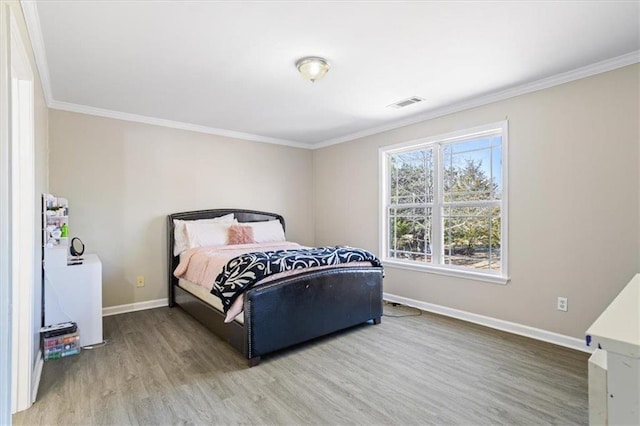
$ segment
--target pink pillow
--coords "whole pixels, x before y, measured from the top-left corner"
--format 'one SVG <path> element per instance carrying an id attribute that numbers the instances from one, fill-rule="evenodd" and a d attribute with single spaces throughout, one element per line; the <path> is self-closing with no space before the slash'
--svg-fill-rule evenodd
<path id="1" fill-rule="evenodd" d="M 248 225 L 233 225 L 229 227 L 228 234 L 228 244 L 232 245 L 239 244 L 247 244 L 254 243 L 254 239 L 253 228 Z"/>

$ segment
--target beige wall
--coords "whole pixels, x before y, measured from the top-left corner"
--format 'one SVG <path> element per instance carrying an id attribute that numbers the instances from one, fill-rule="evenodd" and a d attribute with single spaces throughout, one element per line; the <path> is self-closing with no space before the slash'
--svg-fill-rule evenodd
<path id="1" fill-rule="evenodd" d="M 397 295 L 581 338 L 588 327 L 640 267 L 639 232 L 639 65 L 634 65 L 570 83 L 323 149 L 314 152 L 315 221 L 316 245 L 343 243 L 364 247 L 378 253 L 378 147 L 508 119 L 509 125 L 509 264 L 511 280 L 506 286 L 386 267 L 385 291 Z M 556 310 L 556 296 L 569 297 L 569 311 L 565 313 Z"/>
<path id="2" fill-rule="evenodd" d="M 50 191 L 69 198 L 71 205 L 71 235 L 82 237 L 89 251 L 99 253 L 104 266 L 103 303 L 105 307 L 166 297 L 165 248 L 165 216 L 172 212 L 221 207 L 251 208 L 282 213 L 288 221 L 288 238 L 307 244 L 352 244 L 378 252 L 378 147 L 498 121 L 509 118 L 510 213 L 509 256 L 511 282 L 504 286 L 387 267 L 385 292 L 581 338 L 585 329 L 640 267 L 640 148 L 638 113 L 639 67 L 635 65 L 556 87 L 357 140 L 313 151 L 250 142 L 74 113 L 50 110 Z M 555 310 L 556 296 L 569 297 L 569 313 Z M 148 284 L 143 288 L 135 288 L 135 276 L 144 275 Z"/>
<path id="3" fill-rule="evenodd" d="M 70 234 L 83 239 L 88 252 L 96 252 L 103 262 L 103 303 L 105 307 L 163 298 L 167 297 L 166 272 L 166 215 L 175 212 L 215 208 L 246 208 L 280 213 L 285 217 L 288 238 L 307 244 L 313 244 L 312 181 L 312 152 L 307 150 L 234 139 L 50 109 L 50 178 L 51 192 L 70 199 Z M 146 276 L 146 287 L 136 288 L 135 282 L 138 275 Z"/>

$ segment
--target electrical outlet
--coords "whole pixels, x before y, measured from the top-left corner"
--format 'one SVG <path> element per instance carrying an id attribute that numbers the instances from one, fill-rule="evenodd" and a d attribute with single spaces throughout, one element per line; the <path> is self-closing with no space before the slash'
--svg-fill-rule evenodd
<path id="1" fill-rule="evenodd" d="M 136 286 L 139 287 L 144 287 L 145 285 L 145 281 L 144 276 L 137 276 L 136 282 Z"/>
<path id="2" fill-rule="evenodd" d="M 568 298 L 564 297 L 558 297 L 557 300 L 557 310 L 567 312 L 568 310 Z"/>

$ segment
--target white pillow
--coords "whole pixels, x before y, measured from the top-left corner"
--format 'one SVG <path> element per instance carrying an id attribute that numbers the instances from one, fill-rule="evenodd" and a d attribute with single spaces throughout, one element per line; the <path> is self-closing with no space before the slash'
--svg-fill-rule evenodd
<path id="1" fill-rule="evenodd" d="M 187 221 L 174 219 L 174 256 L 178 256 L 185 250 L 189 248 L 185 225 L 188 222 L 192 223 L 196 222 L 201 223 L 232 222 L 237 222 L 234 217 L 234 213 L 231 213 L 226 215 L 210 219 L 203 219 L 192 221 Z"/>
<path id="2" fill-rule="evenodd" d="M 188 240 L 188 248 L 190 249 L 198 247 L 226 245 L 228 241 L 229 228 L 235 223 L 233 222 L 221 222 L 209 223 L 187 222 L 186 225 L 186 232 Z"/>
<path id="3" fill-rule="evenodd" d="M 283 227 L 279 220 L 272 220 L 270 221 L 257 222 L 253 222 L 247 223 L 253 227 L 254 242 L 256 243 L 285 241 L 285 235 Z"/>

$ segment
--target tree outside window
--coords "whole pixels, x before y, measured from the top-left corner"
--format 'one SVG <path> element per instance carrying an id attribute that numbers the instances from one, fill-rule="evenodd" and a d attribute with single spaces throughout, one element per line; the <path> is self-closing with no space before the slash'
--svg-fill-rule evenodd
<path id="1" fill-rule="evenodd" d="M 499 274 L 504 272 L 502 249 L 504 245 L 503 214 L 504 169 L 503 159 L 504 137 L 503 126 L 495 126 L 483 132 L 476 132 L 468 136 L 459 136 L 454 139 L 433 140 L 408 147 L 383 149 L 385 185 L 384 214 L 386 223 L 385 248 L 384 256 L 389 260 L 463 269 Z"/>

